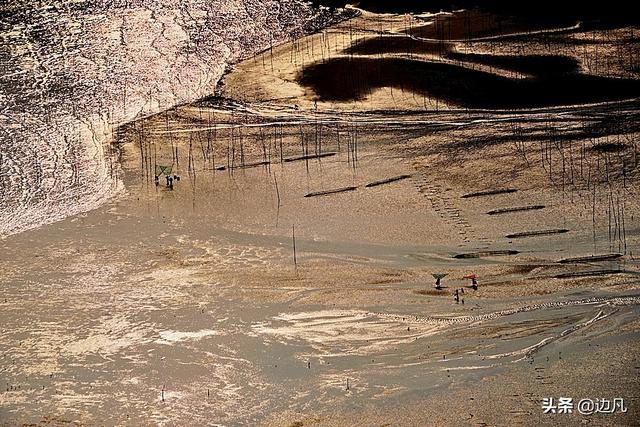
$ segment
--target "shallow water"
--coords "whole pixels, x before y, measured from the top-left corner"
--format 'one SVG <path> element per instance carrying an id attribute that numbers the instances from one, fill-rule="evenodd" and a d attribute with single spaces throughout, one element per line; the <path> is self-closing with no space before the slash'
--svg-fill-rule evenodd
<path id="1" fill-rule="evenodd" d="M 187 254 L 197 246 L 230 248 L 237 272 L 256 264 L 250 251 L 234 250 L 242 245 L 231 236 L 204 243 L 178 237 L 172 231 L 159 242 L 152 222 L 133 217 L 110 229 L 109 236 L 88 227 L 82 232 L 91 243 L 81 251 L 75 250 L 73 227 L 52 243 L 67 266 L 56 272 L 51 267 L 18 272 L 13 278 L 0 280 L 3 287 L 0 368 L 4 388 L 0 394 L 0 421 L 37 422 L 51 417 L 88 424 L 179 424 L 223 425 L 254 424 L 287 410 L 326 412 L 331 407 L 347 414 L 374 401 L 381 407 L 393 406 L 396 401 L 424 401 L 458 383 L 472 384 L 503 369 L 523 370 L 535 357 L 537 366 L 550 367 L 543 360 L 560 349 L 567 359 L 583 350 L 584 343 L 638 317 L 638 296 L 591 298 L 589 293 L 579 296 L 548 296 L 533 305 L 517 301 L 477 301 L 482 307 L 467 303 L 468 313 L 457 313 L 449 300 L 424 302 L 420 308 L 399 303 L 386 307 L 338 308 L 295 304 L 295 289 L 288 290 L 284 282 L 263 291 L 283 302 L 266 297 L 258 289 L 223 274 L 227 266 L 218 264 L 216 254 Z M 139 244 L 130 247 L 121 245 L 122 235 L 136 229 L 140 234 Z M 164 255 L 171 248 L 183 262 L 175 262 Z M 587 333 L 587 338 L 575 336 L 572 332 Z M 35 252 L 50 252 L 48 247 Z M 48 262 L 34 258 L 33 263 Z"/>
<path id="2" fill-rule="evenodd" d="M 410 179 L 323 200 L 303 197 L 306 192 L 354 179 L 362 183 L 408 171 L 404 162 L 372 156 L 367 145 L 361 149 L 356 177 L 343 152 L 305 167 L 304 161 L 275 165 L 283 203 L 278 212 L 267 169 L 253 168 L 215 172 L 198 166 L 197 173 L 185 174 L 172 192 L 140 174 L 135 139 L 124 144 L 123 166 L 130 195 L 93 212 L 11 237 L 2 266 L 0 310 L 0 381 L 7 388 L 0 393 L 0 420 L 15 423 L 66 420 L 83 424 L 254 425 L 289 411 L 322 415 L 335 411 L 348 416 L 373 405 L 385 411 L 409 402 L 420 404 L 458 387 L 472 388 L 505 370 L 528 376 L 530 369 L 552 369 L 548 357 L 560 350 L 567 361 L 577 360 L 590 342 L 608 343 L 608 336 L 638 317 L 638 293 L 602 289 L 524 298 L 484 299 L 467 292 L 467 304 L 455 304 L 449 296 L 433 297 L 417 293 L 430 285 L 418 277 L 387 281 L 376 272 L 374 282 L 354 283 L 353 271 L 424 266 L 443 268 L 458 261 L 449 256 L 456 248 L 402 243 L 387 222 L 388 245 L 364 239 L 352 219 L 362 219 L 352 212 L 366 210 L 370 224 L 377 211 L 370 207 L 386 205 L 381 211 L 400 220 L 399 209 L 410 215 L 411 194 L 419 195 Z M 290 213 L 296 213 L 300 278 L 291 266 Z M 352 289 L 341 306 L 329 302 L 334 289 Z M 422 225 L 430 230 L 434 225 L 428 210 L 419 210 Z M 473 270 L 490 261 L 472 258 L 463 263 Z M 360 202 L 351 209 L 338 198 L 358 196 Z M 345 276 L 324 284 L 332 270 L 343 271 Z M 419 235 L 416 221 L 409 221 L 412 235 Z M 357 297 L 362 287 L 370 290 L 367 299 Z M 320 274 L 311 270 L 316 263 L 326 266 Z M 451 276 L 446 286 L 462 284 Z M 151 119 L 146 130 L 154 129 Z"/>

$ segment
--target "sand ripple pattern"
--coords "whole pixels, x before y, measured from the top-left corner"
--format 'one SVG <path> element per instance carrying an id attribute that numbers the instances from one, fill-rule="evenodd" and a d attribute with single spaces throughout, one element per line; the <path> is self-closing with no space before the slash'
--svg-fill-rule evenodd
<path id="1" fill-rule="evenodd" d="M 577 300 L 559 301 L 553 301 L 510 309 L 470 316 L 447 317 L 429 316 L 403 315 L 384 313 L 369 313 L 372 315 L 396 320 L 405 318 L 414 323 L 419 323 L 449 325 L 468 324 L 497 319 L 503 317 L 515 314 L 529 312 L 539 310 L 584 305 L 602 305 L 619 306 L 636 305 L 640 304 L 640 297 L 636 296 L 626 296 L 624 297 L 595 297 Z"/>
<path id="2" fill-rule="evenodd" d="M 0 238 L 95 208 L 123 189 L 117 162 L 118 152 L 109 143 L 118 124 L 211 94 L 227 66 L 269 46 L 321 27 L 336 19 L 338 15 L 325 9 L 313 9 L 302 0 L 159 0 L 88 0 L 37 2 L 30 0 L 19 0 L 0 4 L 0 217 Z"/>

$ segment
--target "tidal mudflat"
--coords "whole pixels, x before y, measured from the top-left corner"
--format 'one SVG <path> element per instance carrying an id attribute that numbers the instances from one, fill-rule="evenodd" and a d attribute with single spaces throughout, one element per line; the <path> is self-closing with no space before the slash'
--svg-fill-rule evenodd
<path id="1" fill-rule="evenodd" d="M 639 244 L 637 50 L 632 27 L 602 30 L 561 22 L 534 27 L 516 22 L 469 35 L 454 13 L 411 16 L 360 11 L 353 18 L 269 49 L 234 66 L 211 95 L 118 125 L 111 142 L 126 192 L 95 210 L 4 238 L 0 280 L 0 423 L 7 425 L 481 425 L 573 425 L 587 421 L 600 425 L 633 425 L 638 418 Z M 563 397 L 579 399 L 623 398 L 628 411 L 608 414 L 543 414 L 542 400 Z M 423 28 L 436 22 L 454 26 L 446 40 Z M 433 274 L 446 275 L 436 290 Z"/>

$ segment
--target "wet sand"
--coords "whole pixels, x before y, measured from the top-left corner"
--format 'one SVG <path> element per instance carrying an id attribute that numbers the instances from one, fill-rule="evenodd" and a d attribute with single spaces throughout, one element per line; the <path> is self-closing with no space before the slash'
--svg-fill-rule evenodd
<path id="1" fill-rule="evenodd" d="M 604 425 L 632 425 L 638 417 L 638 247 L 635 101 L 512 111 L 469 110 L 435 100 L 426 105 L 411 92 L 382 88 L 355 102 L 324 101 L 297 78 L 305 66 L 335 57 L 383 19 L 389 31 L 402 28 L 402 17 L 365 15 L 244 62 L 227 75 L 221 95 L 121 126 L 116 141 L 128 194 L 97 210 L 3 240 L 5 261 L 0 265 L 0 385 L 0 419 L 3 424 L 234 425 L 449 425 L 578 424 L 585 420 Z M 542 398 L 624 398 L 630 412 L 610 415 L 542 415 Z M 156 165 L 172 165 L 181 179 L 169 190 L 163 176 L 155 186 Z M 620 252 L 621 257 L 559 263 L 563 259 Z M 567 233 L 533 235 L 516 239 L 505 236 L 565 228 Z M 435 272 L 448 273 L 441 292 L 433 288 Z M 509 211 L 493 216 L 486 212 L 533 205 L 544 208 Z M 480 287 L 473 291 L 464 275 L 478 273 Z M 455 288 L 464 288 L 464 304 L 452 300 Z M 623 148 L 614 151 L 598 149 L 607 142 Z"/>

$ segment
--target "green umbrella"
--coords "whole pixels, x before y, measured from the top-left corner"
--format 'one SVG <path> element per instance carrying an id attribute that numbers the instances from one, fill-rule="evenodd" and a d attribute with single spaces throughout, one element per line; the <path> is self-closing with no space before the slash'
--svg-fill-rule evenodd
<path id="1" fill-rule="evenodd" d="M 164 166 L 166 165 L 156 165 L 156 175 L 160 176 L 161 175 L 170 175 L 172 170 L 172 165 Z"/>
<path id="2" fill-rule="evenodd" d="M 435 273 L 431 275 L 436 279 L 436 283 L 435 285 L 436 289 L 441 289 L 440 282 L 441 279 L 448 275 L 449 274 L 443 273 Z"/>

